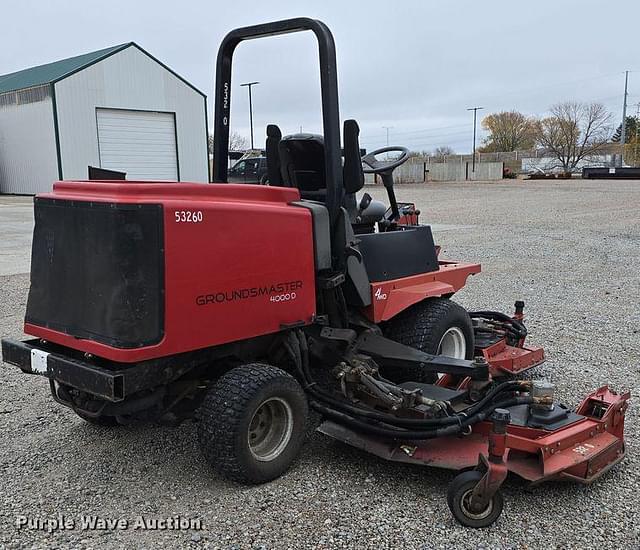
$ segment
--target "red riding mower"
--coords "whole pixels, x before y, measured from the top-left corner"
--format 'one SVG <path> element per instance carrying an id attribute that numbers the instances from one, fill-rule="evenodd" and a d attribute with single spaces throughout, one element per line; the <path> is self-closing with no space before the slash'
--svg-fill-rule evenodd
<path id="1" fill-rule="evenodd" d="M 217 58 L 214 185 L 124 182 L 57 182 L 52 193 L 36 196 L 30 287 L 24 331 L 35 338 L 24 342 L 2 340 L 3 361 L 49 379 L 52 397 L 90 423 L 116 425 L 143 418 L 175 423 L 187 418 L 197 419 L 200 445 L 208 462 L 218 471 L 239 482 L 263 483 L 283 474 L 298 454 L 309 424 L 309 408 L 321 414 L 320 432 L 386 459 L 459 470 L 448 491 L 448 504 L 457 521 L 472 528 L 490 525 L 500 515 L 503 503 L 499 488 L 509 471 L 533 483 L 554 479 L 591 483 L 624 457 L 623 424 L 629 394 L 619 395 L 604 386 L 586 397 L 576 412 L 554 402 L 552 384 L 513 378 L 544 361 L 543 349 L 527 346 L 522 302 L 517 302 L 514 316 L 488 311 L 467 312 L 450 299 L 481 265 L 440 259 L 429 225 L 419 225 L 414 205 L 396 203 L 392 172 L 408 158 L 405 148 L 384 148 L 361 157 L 356 122 L 348 119 L 340 136 L 335 49 L 331 33 L 323 23 L 309 19 L 294 19 L 234 30 L 225 37 Z M 276 126 L 267 127 L 268 185 L 226 184 L 233 51 L 244 40 L 310 29 L 319 44 L 324 136 L 301 134 L 283 137 Z M 367 196 L 355 198 L 364 185 L 363 171 L 380 175 L 389 197 L 389 208 Z M 390 150 L 400 154 L 393 161 L 375 158 Z"/>

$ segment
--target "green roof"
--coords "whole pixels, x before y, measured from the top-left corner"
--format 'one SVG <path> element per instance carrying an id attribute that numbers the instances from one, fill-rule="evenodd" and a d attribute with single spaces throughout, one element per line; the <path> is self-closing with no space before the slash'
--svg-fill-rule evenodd
<path id="1" fill-rule="evenodd" d="M 76 72 L 108 56 L 133 44 L 134 43 L 127 43 L 108 48 L 65 59 L 0 76 L 0 94 L 13 91 L 42 85 L 57 81 L 66 76 Z"/>

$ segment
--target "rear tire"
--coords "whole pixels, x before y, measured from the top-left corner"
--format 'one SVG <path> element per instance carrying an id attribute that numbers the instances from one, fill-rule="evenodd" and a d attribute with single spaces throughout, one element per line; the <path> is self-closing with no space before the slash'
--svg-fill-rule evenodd
<path id="1" fill-rule="evenodd" d="M 288 469 L 298 455 L 304 439 L 307 425 L 308 407 L 304 392 L 296 380 L 283 370 L 266 364 L 253 363 L 234 368 L 220 378 L 207 394 L 198 412 L 198 438 L 201 449 L 208 463 L 223 476 L 238 482 L 254 484 L 264 483 L 280 476 Z"/>
<path id="2" fill-rule="evenodd" d="M 117 420 L 115 416 L 102 416 L 92 417 L 84 414 L 76 410 L 76 414 L 81 418 L 88 423 L 98 426 L 107 427 L 114 427 L 120 425 Z"/>
<path id="3" fill-rule="evenodd" d="M 464 308 L 452 300 L 444 298 L 431 298 L 416 304 L 399 314 L 387 323 L 383 330 L 386 337 L 435 356 L 441 353 L 466 359 L 472 359 L 474 354 L 474 332 L 470 316 Z M 432 383 L 437 380 L 437 374 L 415 367 L 409 368 L 392 368 L 381 369 L 381 374 L 397 383 L 407 382 Z"/>

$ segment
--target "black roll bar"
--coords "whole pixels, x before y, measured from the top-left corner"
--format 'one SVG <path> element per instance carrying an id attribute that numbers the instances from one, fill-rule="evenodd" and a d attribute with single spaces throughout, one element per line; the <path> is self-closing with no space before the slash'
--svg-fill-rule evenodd
<path id="1" fill-rule="evenodd" d="M 228 33 L 223 40 L 218 52 L 216 69 L 214 123 L 214 167 L 213 178 L 214 182 L 227 183 L 227 175 L 230 109 L 231 103 L 231 78 L 233 53 L 239 43 L 246 40 L 303 31 L 312 31 L 318 40 L 325 156 L 325 169 L 327 185 L 326 205 L 329 211 L 332 222 L 336 219 L 343 200 L 343 181 L 341 157 L 340 130 L 335 43 L 328 27 L 320 21 L 308 18 L 295 18 L 235 29 Z"/>

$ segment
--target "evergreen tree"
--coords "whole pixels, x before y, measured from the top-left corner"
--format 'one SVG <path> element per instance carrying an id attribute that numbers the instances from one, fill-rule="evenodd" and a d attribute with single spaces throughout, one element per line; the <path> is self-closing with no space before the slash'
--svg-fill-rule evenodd
<path id="1" fill-rule="evenodd" d="M 626 119 L 626 128 L 625 143 L 629 144 L 636 135 L 638 127 L 638 121 L 635 117 L 627 116 Z M 622 131 L 622 123 L 620 123 L 614 133 L 611 140 L 614 143 L 620 143 Z"/>

